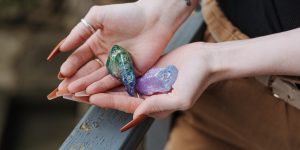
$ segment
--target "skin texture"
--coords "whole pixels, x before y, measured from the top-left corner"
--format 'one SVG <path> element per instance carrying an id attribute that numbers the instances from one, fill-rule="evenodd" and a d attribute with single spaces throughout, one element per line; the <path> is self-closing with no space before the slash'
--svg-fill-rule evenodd
<path id="1" fill-rule="evenodd" d="M 67 78 L 73 77 L 79 69 L 96 56 L 103 62 L 106 62 L 110 48 L 115 44 L 122 46 L 132 55 L 135 71 L 138 76 L 141 75 L 149 69 L 158 60 L 170 39 L 179 26 L 189 15 L 195 6 L 196 0 L 193 6 L 187 7 L 185 1 L 171 0 L 162 1 L 158 0 L 149 1 L 147 0 L 144 0 L 133 3 L 119 4 L 115 5 L 93 6 L 84 18 L 89 23 L 95 28 L 99 30 L 92 34 L 92 32 L 80 22 L 76 25 L 60 47 L 60 51 L 69 51 L 75 48 L 75 50 L 62 65 L 60 71 L 63 76 Z M 89 80 L 85 85 L 78 85 L 78 82 L 73 84 L 67 80 L 63 81 L 58 88 L 60 90 L 64 88 L 68 88 L 70 92 L 77 92 L 86 89 L 89 94 L 93 94 L 98 92 L 102 92 L 121 84 L 112 78 L 107 72 L 102 69 L 98 75 L 102 78 L 96 77 L 92 77 L 93 81 Z M 84 86 L 87 84 L 91 85 L 88 87 Z M 74 81 L 75 77 L 71 80 Z"/>
<path id="2" fill-rule="evenodd" d="M 162 118 L 177 110 L 185 110 L 190 108 L 210 84 L 223 80 L 235 78 L 256 76 L 261 75 L 289 75 L 300 76 L 299 60 L 300 54 L 299 46 L 300 40 L 300 29 L 295 29 L 290 31 L 262 37 L 247 40 L 235 41 L 220 43 L 207 43 L 197 42 L 183 46 L 162 57 L 156 62 L 159 57 L 162 50 L 176 29 L 165 28 L 168 23 L 175 22 L 175 26 L 184 20 L 185 16 L 175 15 L 162 19 L 165 13 L 158 11 L 152 11 L 158 6 L 159 0 L 141 2 L 136 10 L 142 9 L 144 11 L 137 11 L 131 16 L 144 14 L 145 21 L 140 27 L 139 22 L 133 26 L 120 25 L 121 22 L 116 23 L 114 17 L 119 21 L 127 11 L 119 11 L 128 7 L 126 10 L 134 11 L 134 4 L 130 4 L 107 6 L 111 8 L 117 7 L 121 9 L 110 9 L 115 13 L 103 13 L 110 18 L 107 22 L 111 25 L 104 34 L 106 41 L 119 42 L 127 48 L 133 56 L 136 69 L 140 72 L 144 72 L 151 67 L 165 67 L 169 65 L 175 65 L 178 70 L 178 77 L 173 86 L 173 90 L 166 94 L 160 94 L 139 98 L 129 96 L 122 89 L 110 91 L 106 91 L 120 84 L 113 78 L 107 75 L 107 70 L 99 65 L 95 60 L 85 59 L 95 54 L 104 61 L 107 55 L 104 50 L 96 54 L 92 49 L 88 52 L 79 47 L 68 59 L 62 66 L 61 71 L 68 78 L 63 81 L 59 88 L 67 87 L 71 93 L 85 90 L 91 95 L 89 99 L 91 104 L 107 108 L 111 108 L 134 114 L 134 118 L 140 115 L 145 115 L 157 118 Z M 61 49 L 66 50 L 78 46 L 82 41 L 76 40 L 75 33 L 79 30 L 75 27 L 74 29 L 66 40 L 67 45 L 62 45 Z M 160 17 L 149 17 L 150 13 L 143 12 L 147 10 L 160 13 Z M 72 65 L 74 71 L 66 71 L 65 64 L 69 61 Z M 116 30 L 123 27 L 130 28 L 121 37 L 116 36 L 124 30 Z M 101 41 L 102 37 L 93 40 L 94 35 L 84 43 L 89 43 L 89 41 Z M 82 62 L 88 62 L 87 64 L 83 63 L 77 63 L 75 56 L 81 57 Z M 129 17 L 125 19 L 131 23 L 135 20 Z M 93 11 L 99 13 L 105 9 L 96 9 Z M 103 25 L 105 30 L 107 26 L 104 21 Z M 168 8 L 167 1 L 164 1 L 166 7 Z M 78 25 L 83 30 L 88 30 Z M 97 25 L 93 21 L 92 25 Z M 90 21 L 88 16 L 86 20 Z M 108 32 L 110 31 L 119 31 L 117 32 Z M 114 30 L 109 28 L 117 28 Z M 141 6 L 148 6 L 144 8 Z"/>
<path id="3" fill-rule="evenodd" d="M 121 92 L 101 93 L 95 94 L 90 97 L 90 103 L 102 107 L 117 109 L 134 114 L 134 118 L 143 114 L 156 118 L 163 118 L 178 110 L 184 110 L 189 109 L 193 105 L 203 92 L 210 84 L 223 80 L 234 78 L 246 77 L 271 74 L 276 75 L 287 75 L 300 76 L 299 59 L 300 53 L 298 44 L 300 41 L 300 28 L 290 31 L 248 40 L 235 41 L 213 44 L 215 43 L 207 43 L 197 42 L 183 46 L 160 58 L 154 67 L 164 67 L 171 64 L 175 65 L 179 69 L 178 77 L 173 86 L 173 90 L 166 94 L 159 94 L 143 98 L 145 99 L 131 97 Z"/>
<path id="4" fill-rule="evenodd" d="M 95 94 L 90 97 L 90 102 L 95 105 L 107 107 L 117 109 L 121 108 L 122 110 L 127 112 L 134 113 L 134 118 L 141 114 L 145 114 L 152 117 L 158 118 L 162 118 L 167 116 L 171 113 L 178 110 L 186 110 L 192 106 L 196 99 L 209 84 L 208 76 L 211 71 L 208 62 L 206 54 L 200 53 L 199 48 L 201 48 L 201 44 L 190 44 L 185 46 L 181 47 L 166 55 L 162 57 L 154 67 L 165 67 L 172 64 L 177 67 L 178 71 L 178 76 L 173 86 L 173 90 L 166 94 L 161 94 L 149 96 L 144 99 L 135 98 L 124 95 L 118 95 L 102 93 Z M 125 99 L 126 96 L 126 104 L 121 105 L 117 103 L 121 100 Z"/>

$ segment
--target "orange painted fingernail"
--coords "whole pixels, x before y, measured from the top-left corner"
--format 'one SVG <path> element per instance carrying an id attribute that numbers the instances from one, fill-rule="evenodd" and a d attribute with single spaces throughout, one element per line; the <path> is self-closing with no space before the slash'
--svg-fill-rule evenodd
<path id="1" fill-rule="evenodd" d="M 131 128 L 135 126 L 139 123 L 144 120 L 145 117 L 146 119 L 146 115 L 141 115 L 139 116 L 128 123 L 121 128 L 120 131 L 122 132 L 126 131 Z"/>
<path id="2" fill-rule="evenodd" d="M 75 101 L 72 97 L 72 95 L 67 95 L 62 97 L 64 98 L 62 99 L 72 100 L 70 101 Z"/>
<path id="3" fill-rule="evenodd" d="M 89 101 L 89 97 L 84 97 L 86 98 L 80 97 L 81 98 L 71 95 L 67 95 L 63 96 L 63 98 L 69 100 L 79 102 L 86 103 L 87 104 L 91 104 L 87 101 Z"/>
<path id="4" fill-rule="evenodd" d="M 58 90 L 56 93 L 57 96 L 62 96 L 71 95 L 71 94 L 68 90 L 67 88 L 63 88 L 65 89 Z"/>
<path id="5" fill-rule="evenodd" d="M 51 93 L 49 93 L 47 97 L 49 99 L 47 100 L 52 100 L 58 97 L 56 94 L 58 92 L 58 88 L 54 89 Z"/>
<path id="6" fill-rule="evenodd" d="M 76 92 L 74 95 L 77 97 L 89 97 L 90 95 L 85 92 L 87 91 L 79 91 L 81 92 Z"/>
<path id="7" fill-rule="evenodd" d="M 48 56 L 47 59 L 47 61 L 50 61 L 56 56 L 60 53 L 60 47 L 63 43 L 65 39 L 64 39 L 58 43 Z"/>
<path id="8" fill-rule="evenodd" d="M 90 104 L 89 101 L 89 96 L 81 97 L 72 96 L 73 99 L 77 101 L 85 103 Z"/>
<path id="9" fill-rule="evenodd" d="M 57 76 L 58 79 L 60 80 L 64 80 L 65 78 L 60 71 Z"/>

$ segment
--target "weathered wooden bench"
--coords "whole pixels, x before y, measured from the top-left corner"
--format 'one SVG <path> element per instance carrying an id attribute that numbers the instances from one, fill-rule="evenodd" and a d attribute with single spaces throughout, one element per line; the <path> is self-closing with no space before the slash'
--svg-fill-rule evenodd
<path id="1" fill-rule="evenodd" d="M 61 146 L 59 150 L 115 150 L 119 149 L 130 150 L 136 149 L 139 144 L 146 134 L 146 149 L 162 149 L 166 141 L 167 137 L 167 133 L 169 132 L 168 125 L 168 121 L 154 121 L 154 124 L 152 119 L 147 119 L 145 120 L 137 126 L 123 133 L 119 131 L 120 128 L 132 119 L 132 114 L 127 114 L 116 110 L 106 109 L 98 108 L 100 107 L 91 106 L 77 125 Z M 173 38 L 170 42 L 165 51 L 167 53 L 175 48 L 188 43 L 192 41 L 196 34 L 199 30 L 203 22 L 200 11 L 200 7 L 198 7 L 186 21 L 178 30 Z M 152 128 L 150 130 L 148 129 L 153 122 Z M 162 126 L 166 129 L 161 129 Z"/>

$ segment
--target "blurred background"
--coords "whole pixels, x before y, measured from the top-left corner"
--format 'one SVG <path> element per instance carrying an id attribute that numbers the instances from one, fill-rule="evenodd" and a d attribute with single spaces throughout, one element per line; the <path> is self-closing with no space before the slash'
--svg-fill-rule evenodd
<path id="1" fill-rule="evenodd" d="M 73 102 L 60 99 L 52 101 L 48 101 L 46 97 L 60 82 L 55 78 L 59 70 L 60 64 L 64 61 L 68 54 L 60 55 L 50 63 L 46 61 L 46 58 L 55 45 L 68 34 L 72 27 L 76 25 L 87 12 L 92 5 L 99 5 L 128 2 L 131 0 L 0 0 L 0 93 L 0 150 L 57 150 L 72 130 L 85 111 L 87 106 Z"/>

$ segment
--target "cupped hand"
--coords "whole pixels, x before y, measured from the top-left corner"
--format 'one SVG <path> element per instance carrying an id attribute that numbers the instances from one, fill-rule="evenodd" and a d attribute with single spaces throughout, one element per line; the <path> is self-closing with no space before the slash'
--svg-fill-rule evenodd
<path id="1" fill-rule="evenodd" d="M 190 108 L 200 96 L 202 92 L 206 89 L 208 85 L 215 81 L 213 77 L 213 72 L 211 60 L 206 52 L 205 48 L 205 44 L 201 43 L 194 43 L 196 44 L 191 44 L 181 47 L 166 55 L 159 59 L 158 63 L 153 67 L 165 67 L 169 65 L 175 65 L 179 71 L 177 79 L 174 84 L 172 89 L 169 93 L 152 95 L 153 96 L 144 97 L 144 99 L 127 96 L 126 94 L 114 93 L 115 92 L 107 93 L 101 93 L 95 94 L 90 97 L 90 103 L 101 107 L 117 109 L 123 111 L 130 113 L 134 113 L 134 118 L 140 115 L 145 115 L 150 116 L 156 118 L 160 118 L 168 116 L 171 113 L 178 110 L 185 110 Z"/>
<path id="2" fill-rule="evenodd" d="M 193 6 L 187 6 L 185 1 L 164 0 L 166 1 L 156 0 L 151 1 L 147 0 L 140 0 L 134 3 L 119 4 L 102 6 L 93 6 L 84 18 L 87 22 L 93 26 L 97 31 L 93 33 L 81 22 L 76 25 L 59 48 L 60 51 L 68 51 L 75 48 L 75 50 L 62 65 L 59 73 L 67 79 L 61 83 L 58 89 L 67 89 L 72 93 L 74 93 L 85 89 L 90 94 L 102 92 L 121 84 L 111 76 L 110 76 L 105 68 L 101 67 L 88 76 L 78 76 L 70 81 L 68 78 L 73 77 L 80 68 L 85 66 L 90 61 L 96 57 L 102 61 L 102 66 L 106 62 L 110 48 L 115 44 L 117 44 L 123 47 L 131 54 L 134 64 L 134 68 L 137 76 L 141 75 L 151 67 L 158 59 L 161 55 L 167 44 L 179 26 L 190 14 L 196 6 L 197 0 L 193 1 Z M 95 68 L 100 67 L 98 66 L 100 65 L 92 67 Z M 78 82 L 72 82 L 78 80 Z"/>
<path id="3" fill-rule="evenodd" d="M 96 57 L 100 59 L 105 65 L 111 45 L 117 44 L 125 48 L 132 56 L 134 64 L 135 72 L 140 75 L 150 68 L 157 60 L 161 55 L 167 44 L 174 33 L 177 27 L 169 27 L 167 22 L 171 20 L 162 19 L 160 13 L 160 7 L 152 6 L 150 5 L 158 5 L 157 2 L 147 3 L 147 7 L 141 2 L 137 2 L 133 3 L 119 4 L 92 7 L 84 18 L 87 22 L 98 30 L 94 33 L 93 33 L 81 22 L 77 24 L 66 38 L 60 47 L 60 51 L 68 51 L 72 49 L 76 49 L 61 66 L 60 72 L 64 77 L 69 78 L 73 76 L 80 68 Z M 96 82 L 89 89 L 87 92 L 92 93 L 101 92 L 101 90 L 96 88 L 100 86 L 103 92 L 121 83 L 114 80 L 102 66 L 97 70 L 100 74 L 94 73 L 93 80 L 89 80 L 89 84 Z M 69 88 L 70 92 L 77 92 L 86 88 L 87 84 L 78 86 L 74 85 Z M 66 86 L 72 81 L 65 81 L 58 87 L 61 89 Z M 93 68 L 97 68 L 95 65 Z"/>

